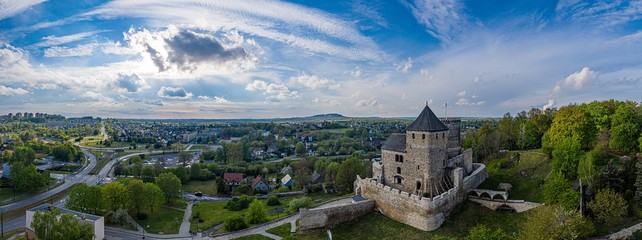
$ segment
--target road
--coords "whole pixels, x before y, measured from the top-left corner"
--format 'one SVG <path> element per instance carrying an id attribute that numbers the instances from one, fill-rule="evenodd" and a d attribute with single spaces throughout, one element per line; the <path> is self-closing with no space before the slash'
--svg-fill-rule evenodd
<path id="1" fill-rule="evenodd" d="M 88 185 L 98 185 L 102 180 L 106 178 L 116 163 L 130 157 L 137 155 L 142 153 L 135 153 L 123 156 L 112 160 L 103 167 L 97 175 L 88 175 L 89 173 L 97 164 L 96 157 L 85 149 L 80 150 L 89 158 L 89 164 L 81 171 L 75 174 L 67 176 L 65 183 L 55 188 L 34 196 L 9 204 L 2 206 L 5 211 L 10 211 L 28 206 L 42 200 L 49 198 L 49 197 L 65 190 L 78 183 L 85 183 Z M 24 227 L 25 221 L 24 215 L 4 222 L 4 232 L 15 229 Z M 59 202 L 54 205 L 62 206 L 65 204 Z M 150 153 L 162 153 L 162 151 L 154 151 Z M 142 152 L 148 154 L 151 152 Z"/>

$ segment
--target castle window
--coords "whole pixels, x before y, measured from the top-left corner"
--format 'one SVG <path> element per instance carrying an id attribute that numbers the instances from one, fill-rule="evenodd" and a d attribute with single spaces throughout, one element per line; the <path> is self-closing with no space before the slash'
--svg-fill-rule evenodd
<path id="1" fill-rule="evenodd" d="M 416 134 L 412 133 L 412 139 L 415 139 L 415 135 Z"/>
<path id="2" fill-rule="evenodd" d="M 397 167 L 397 174 L 401 174 L 401 168 L 399 167 Z"/>
<path id="3" fill-rule="evenodd" d="M 394 182 L 397 184 L 402 184 L 402 182 L 403 178 L 399 176 L 394 176 Z"/>
<path id="4" fill-rule="evenodd" d="M 442 133 L 442 138 L 446 137 L 445 136 L 445 133 Z"/>
<path id="5" fill-rule="evenodd" d="M 439 138 L 438 134 L 435 135 L 436 139 L 440 139 Z"/>
<path id="6" fill-rule="evenodd" d="M 399 155 L 395 154 L 395 162 L 403 162 L 403 155 Z"/>
<path id="7" fill-rule="evenodd" d="M 422 139 L 426 139 L 426 135 L 424 134 L 422 134 Z"/>
<path id="8" fill-rule="evenodd" d="M 417 166 L 417 170 L 419 170 L 420 166 L 418 164 Z"/>

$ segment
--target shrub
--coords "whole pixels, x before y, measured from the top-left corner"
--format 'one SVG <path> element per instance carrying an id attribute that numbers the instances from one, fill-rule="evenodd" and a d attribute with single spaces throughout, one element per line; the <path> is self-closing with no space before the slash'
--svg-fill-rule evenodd
<path id="1" fill-rule="evenodd" d="M 252 200 L 253 199 L 246 195 L 244 195 L 239 198 L 235 197 L 229 200 L 226 204 L 224 208 L 225 208 L 231 211 L 239 211 L 247 208 L 252 201 Z"/>
<path id="2" fill-rule="evenodd" d="M 255 199 L 249 206 L 247 211 L 246 220 L 248 224 L 253 224 L 265 222 L 267 219 L 267 207 L 264 202 L 261 201 L 257 199 Z"/>
<path id="3" fill-rule="evenodd" d="M 267 199 L 267 205 L 270 206 L 276 206 L 281 205 L 281 203 L 277 196 L 272 196 Z"/>
<path id="4" fill-rule="evenodd" d="M 138 213 L 136 216 L 138 220 L 144 220 L 148 218 L 148 215 L 145 213 Z"/>
<path id="5" fill-rule="evenodd" d="M 309 197 L 300 197 L 302 198 L 297 198 L 290 201 L 289 207 L 290 211 L 295 212 L 299 210 L 299 208 L 302 208 L 309 207 L 311 204 L 312 199 Z"/>
<path id="6" fill-rule="evenodd" d="M 594 200 L 588 203 L 588 207 L 593 213 L 598 221 L 603 223 L 609 226 L 611 226 L 615 223 L 622 217 L 626 214 L 627 210 L 627 203 L 621 194 L 617 193 L 609 188 L 599 190 L 595 196 Z"/>
<path id="7" fill-rule="evenodd" d="M 234 218 L 225 220 L 224 224 L 224 228 L 228 231 L 234 231 L 247 228 L 247 225 L 243 217 L 238 217 Z"/>
<path id="8" fill-rule="evenodd" d="M 463 239 L 466 240 L 476 240 L 480 239 L 489 240 L 499 240 L 508 239 L 511 237 L 505 232 L 499 228 L 493 230 L 489 228 L 484 225 L 478 225 L 470 229 L 468 235 Z"/>

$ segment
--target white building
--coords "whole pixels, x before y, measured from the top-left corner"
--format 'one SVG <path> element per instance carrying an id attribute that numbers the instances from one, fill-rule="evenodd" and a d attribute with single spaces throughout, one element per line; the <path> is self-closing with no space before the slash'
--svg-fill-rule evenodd
<path id="1" fill-rule="evenodd" d="M 104 239 L 105 236 L 104 231 L 104 217 L 75 211 L 63 208 L 59 208 L 51 205 L 47 203 L 41 205 L 28 210 L 26 212 L 25 234 L 27 239 L 31 240 L 36 238 L 35 232 L 31 226 L 35 212 L 42 212 L 57 209 L 60 211 L 60 214 L 70 214 L 76 216 L 81 224 L 89 223 L 92 227 L 94 231 L 94 239 Z"/>

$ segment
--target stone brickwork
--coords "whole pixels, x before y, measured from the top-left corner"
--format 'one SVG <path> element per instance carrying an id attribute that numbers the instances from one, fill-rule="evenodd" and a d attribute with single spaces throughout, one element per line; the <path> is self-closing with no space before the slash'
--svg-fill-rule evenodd
<path id="1" fill-rule="evenodd" d="M 615 233 L 610 234 L 605 237 L 610 240 L 618 240 L 631 239 L 632 236 L 638 231 L 642 231 L 642 223 L 639 223 L 635 225 L 628 228 L 623 229 Z"/>
<path id="2" fill-rule="evenodd" d="M 433 198 L 427 198 L 384 185 L 371 178 L 361 179 L 359 176 L 355 182 L 355 190 L 357 194 L 361 194 L 365 198 L 375 200 L 377 209 L 387 216 L 395 220 L 425 231 L 437 230 L 445 220 L 445 217 L 449 215 L 456 206 L 466 200 L 467 196 L 467 190 L 475 188 L 485 180 L 487 176 L 486 169 L 483 164 L 474 164 L 475 171 L 464 178 L 464 169 L 458 168 L 453 171 L 454 187 L 443 193 Z"/>
<path id="3" fill-rule="evenodd" d="M 371 212 L 375 206 L 375 200 L 366 200 L 364 201 L 335 206 L 313 209 L 306 209 L 304 208 L 300 209 L 299 224 L 299 229 L 303 231 L 311 229 L 326 227 L 330 228 L 338 224 L 355 219 Z"/>

